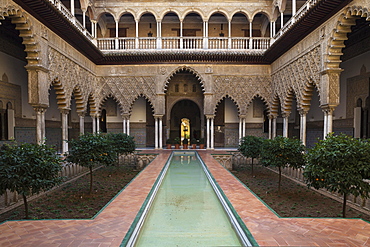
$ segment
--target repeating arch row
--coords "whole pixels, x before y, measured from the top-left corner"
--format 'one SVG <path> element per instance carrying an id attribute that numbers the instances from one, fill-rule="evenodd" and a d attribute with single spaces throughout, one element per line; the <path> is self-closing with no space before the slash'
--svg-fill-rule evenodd
<path id="1" fill-rule="evenodd" d="M 273 18 L 271 13 L 264 9 L 255 10 L 252 12 L 245 8 L 234 8 L 229 10 L 222 8 L 217 8 L 213 9 L 207 13 L 203 10 L 198 8 L 190 7 L 185 9 L 169 8 L 160 12 L 156 10 L 150 8 L 140 9 L 141 10 L 126 8 L 120 12 L 113 11 L 109 11 L 109 9 L 96 9 L 94 19 L 98 20 L 103 14 L 111 14 L 117 22 L 123 15 L 128 14 L 132 15 L 135 20 L 139 21 L 143 15 L 148 14 L 152 14 L 157 21 L 161 21 L 167 14 L 172 13 L 176 14 L 181 21 L 183 21 L 187 15 L 193 13 L 197 14 L 201 17 L 203 21 L 208 21 L 215 13 L 221 14 L 227 18 L 230 22 L 234 16 L 239 13 L 243 14 L 249 22 L 253 21 L 254 17 L 258 14 L 262 14 L 266 16 L 270 22 Z"/>

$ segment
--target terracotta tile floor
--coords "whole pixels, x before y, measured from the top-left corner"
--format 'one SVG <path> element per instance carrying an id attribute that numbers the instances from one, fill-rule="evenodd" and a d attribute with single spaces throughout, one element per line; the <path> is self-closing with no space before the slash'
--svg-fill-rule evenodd
<path id="1" fill-rule="evenodd" d="M 170 154 L 170 150 L 153 151 L 160 154 L 153 162 L 94 219 L 90 220 L 46 220 L 24 221 L 10 221 L 0 225 L 0 246 L 113 246 L 119 246 L 167 159 Z M 351 219 L 289 218 L 280 218 L 272 212 L 216 161 L 211 156 L 209 151 L 199 151 L 202 158 L 255 239 L 260 246 L 370 246 L 370 224 L 361 220 Z M 145 150 L 146 154 L 151 151 Z"/>

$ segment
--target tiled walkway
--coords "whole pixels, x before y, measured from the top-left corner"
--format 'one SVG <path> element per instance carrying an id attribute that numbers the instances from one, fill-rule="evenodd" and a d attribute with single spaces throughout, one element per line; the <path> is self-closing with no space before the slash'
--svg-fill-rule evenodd
<path id="1" fill-rule="evenodd" d="M 26 221 L 10 221 L 0 225 L 0 246 L 119 246 L 157 177 L 170 154 L 169 150 L 163 150 L 157 158 L 124 190 L 93 220 L 48 220 Z M 209 169 L 260 246 L 370 246 L 370 224 L 362 220 L 350 219 L 290 218 L 279 218 L 262 203 L 244 186 L 212 158 L 209 151 L 198 151 Z"/>

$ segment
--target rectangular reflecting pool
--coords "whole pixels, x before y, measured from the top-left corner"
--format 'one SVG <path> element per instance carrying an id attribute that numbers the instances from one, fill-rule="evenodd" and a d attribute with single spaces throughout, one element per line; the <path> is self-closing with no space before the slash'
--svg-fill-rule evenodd
<path id="1" fill-rule="evenodd" d="M 142 211 L 140 219 L 128 242 L 127 246 L 245 246 L 250 244 L 239 232 L 241 228 L 235 225 L 230 217 L 231 210 L 225 209 L 225 203 L 220 202 L 219 194 L 215 191 L 214 182 L 210 177 L 207 170 L 195 152 L 173 152 L 153 189 L 146 206 Z"/>

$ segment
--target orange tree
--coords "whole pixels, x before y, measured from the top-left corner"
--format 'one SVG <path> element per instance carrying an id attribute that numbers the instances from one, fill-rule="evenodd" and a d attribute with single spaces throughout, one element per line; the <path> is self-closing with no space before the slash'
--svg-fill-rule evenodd
<path id="1" fill-rule="evenodd" d="M 259 158 L 261 153 L 262 147 L 264 140 L 263 138 L 255 136 L 246 136 L 241 139 L 241 142 L 238 148 L 238 149 L 242 155 L 248 158 L 251 158 L 251 171 L 253 177 L 253 171 L 254 159 Z"/>
<path id="2" fill-rule="evenodd" d="M 280 136 L 278 136 L 274 139 L 268 139 L 264 141 L 260 157 L 260 161 L 262 165 L 267 166 L 274 166 L 278 168 L 279 174 L 278 191 L 280 194 L 281 182 L 281 174 L 282 168 L 288 167 L 297 168 L 302 168 L 305 164 L 305 147 L 300 140 L 296 139 L 292 139 Z"/>
<path id="3" fill-rule="evenodd" d="M 28 207 L 27 196 L 41 192 L 52 188 L 61 182 L 62 178 L 58 175 L 61 170 L 61 160 L 54 149 L 42 144 L 41 145 L 29 143 L 25 143 L 18 145 L 15 143 L 3 145 L 0 150 L 0 194 L 4 193 L 7 190 L 14 191 L 21 195 L 24 202 L 26 219 L 28 216 Z"/>
<path id="4" fill-rule="evenodd" d="M 66 160 L 73 163 L 89 168 L 90 174 L 90 187 L 89 194 L 93 193 L 92 192 L 93 176 L 93 168 L 99 165 L 107 165 L 105 166 L 113 165 L 116 159 L 116 153 L 114 148 L 112 148 L 112 143 L 105 135 L 99 134 L 95 134 L 87 133 L 85 134 L 78 137 L 80 138 L 67 141 L 70 145 L 69 150 L 67 155 L 66 153 Z"/>
<path id="5" fill-rule="evenodd" d="M 130 154 L 134 152 L 136 148 L 136 143 L 135 145 L 134 137 L 130 136 L 125 133 L 110 133 L 106 135 L 106 136 L 110 142 L 110 143 L 112 150 L 116 153 L 117 163 L 118 166 L 119 162 L 119 156 L 122 155 L 126 155 Z"/>
<path id="6" fill-rule="evenodd" d="M 325 140 L 318 141 L 313 148 L 309 150 L 307 157 L 307 165 L 304 172 L 307 185 L 316 189 L 324 188 L 332 192 L 337 192 L 343 196 L 343 203 L 342 214 L 345 218 L 347 196 L 351 194 L 355 196 L 360 196 L 364 198 L 369 198 L 370 188 L 370 183 L 366 180 L 370 178 L 370 143 L 366 140 L 357 139 L 343 134 L 337 135 L 329 134 Z"/>

